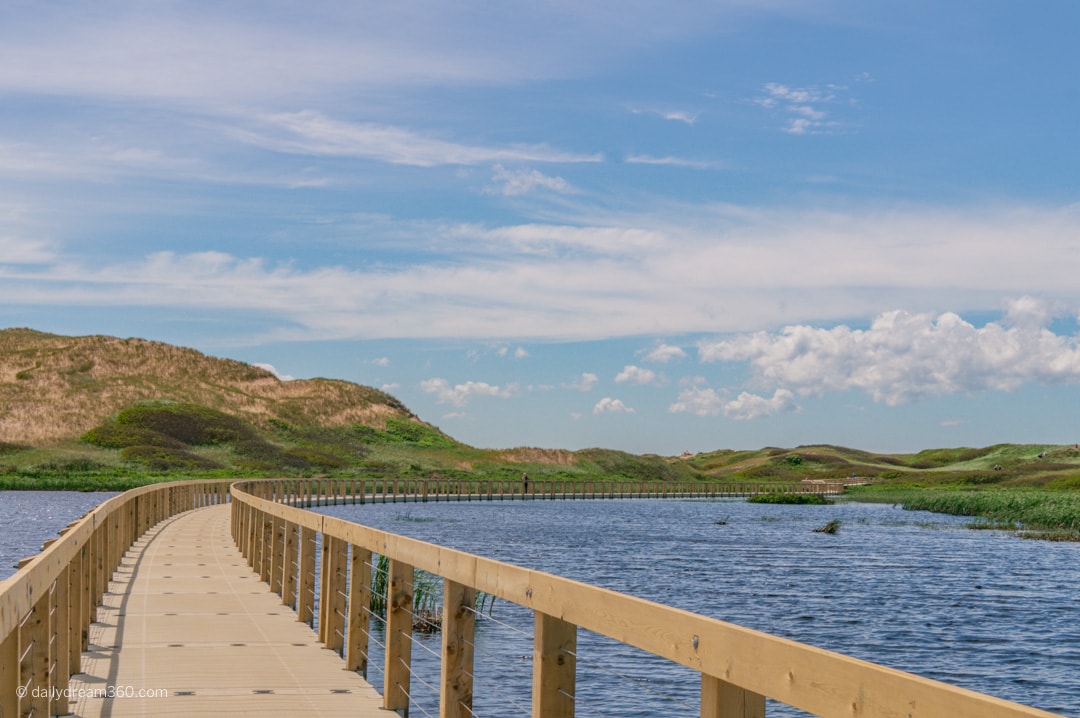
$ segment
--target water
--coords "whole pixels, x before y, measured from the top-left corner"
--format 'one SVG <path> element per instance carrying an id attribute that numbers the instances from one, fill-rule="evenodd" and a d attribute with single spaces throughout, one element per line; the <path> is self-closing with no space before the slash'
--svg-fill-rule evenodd
<path id="1" fill-rule="evenodd" d="M 618 500 L 588 501 L 399 504 L 331 507 L 319 510 L 382 529 L 576 579 L 1066 715 L 1080 718 L 1080 545 L 1020 540 L 1005 533 L 965 529 L 966 519 L 873 504 L 841 504 L 825 507 L 773 506 L 734 501 Z M 699 674 L 593 634 L 579 630 L 577 715 L 650 716 L 694 712 L 698 700 Z M 497 600 L 492 618 L 478 623 L 475 711 L 483 716 L 528 714 L 531 663 L 531 612 Z M 418 676 L 412 691 L 420 715 L 437 713 L 437 698 L 418 679 L 437 687 L 439 635 L 417 636 L 412 657 Z M 843 523 L 837 536 L 812 532 L 834 517 Z M 381 686 L 379 649 L 373 646 L 371 681 Z M 769 716 L 805 715 L 785 706 L 769 705 Z"/>
<path id="2" fill-rule="evenodd" d="M 21 560 L 39 552 L 44 541 L 57 536 L 58 531 L 96 506 L 116 494 L 112 492 L 22 491 L 0 491 L 0 580 L 16 573 L 15 565 Z"/>

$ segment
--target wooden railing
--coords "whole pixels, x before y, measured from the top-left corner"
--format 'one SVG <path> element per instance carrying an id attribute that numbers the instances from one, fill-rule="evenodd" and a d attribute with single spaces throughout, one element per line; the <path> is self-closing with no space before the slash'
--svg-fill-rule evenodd
<path id="1" fill-rule="evenodd" d="M 20 563 L 19 571 L 0 583 L 0 717 L 67 715 L 69 676 L 80 672 L 81 654 L 88 648 L 88 633 L 109 583 L 125 552 L 145 531 L 170 516 L 191 509 L 227 501 L 230 481 L 187 481 L 141 487 L 109 499 L 61 531 L 61 537 L 46 542 L 41 553 Z"/>
<path id="2" fill-rule="evenodd" d="M 233 536 L 255 571 L 306 621 L 318 626 L 320 642 L 343 656 L 347 670 L 366 672 L 372 554 L 389 558 L 386 602 L 383 701 L 388 710 L 407 711 L 409 704 L 413 589 L 414 573 L 418 568 L 443 579 L 440 715 L 446 718 L 470 716 L 472 701 L 474 602 L 477 590 L 533 610 L 532 717 L 561 718 L 574 715 L 577 631 L 581 627 L 701 672 L 700 715 L 709 718 L 761 718 L 767 697 L 820 716 L 874 718 L 1047 718 L 1053 714 L 616 592 L 396 535 L 297 507 L 364 496 L 361 484 L 332 484 L 328 482 L 260 481 L 233 485 Z M 419 484 L 386 481 L 374 495 L 396 497 Z M 457 491 L 456 496 L 487 496 L 474 485 Z M 321 543 L 321 572 L 316 588 L 315 549 Z M 503 493 L 491 486 L 491 497 Z"/>
<path id="3" fill-rule="evenodd" d="M 300 479 L 281 484 L 278 488 L 282 500 L 297 506 L 311 506 L 362 503 L 421 502 L 452 500 L 477 501 L 512 500 L 666 498 L 716 498 L 788 493 L 798 494 L 837 495 L 844 492 L 843 479 L 812 482 L 652 482 L 617 481 L 451 480 L 429 479 Z"/>

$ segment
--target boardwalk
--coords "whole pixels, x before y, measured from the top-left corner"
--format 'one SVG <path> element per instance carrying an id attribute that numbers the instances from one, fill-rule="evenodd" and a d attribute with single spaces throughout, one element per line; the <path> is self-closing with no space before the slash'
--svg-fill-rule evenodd
<path id="1" fill-rule="evenodd" d="M 187 512 L 166 520 L 143 536 L 126 555 L 90 631 L 90 652 L 83 656 L 83 674 L 72 677 L 72 712 L 79 716 L 248 715 L 273 716 L 386 716 L 377 693 L 355 673 L 345 671 L 341 657 L 321 647 L 310 627 L 299 622 L 248 566 L 229 535 L 229 506 L 221 505 Z M 78 692 L 108 690 L 119 695 L 114 698 L 79 698 Z"/>
<path id="2" fill-rule="evenodd" d="M 605 636 L 700 673 L 701 718 L 764 718 L 768 698 L 825 718 L 1054 718 L 1054 714 L 594 586 L 404 537 L 302 509 L 297 506 L 354 500 L 495 496 L 514 493 L 496 484 L 454 483 L 330 481 L 322 480 L 190 481 L 140 487 L 108 500 L 72 524 L 8 580 L 0 582 L 0 717 L 23 715 L 127 716 L 132 715 L 386 716 L 410 710 L 414 574 L 418 569 L 443 581 L 440 678 L 421 682 L 436 692 L 442 718 L 472 717 L 478 591 L 533 612 L 531 708 L 521 712 L 548 718 L 573 718 L 578 670 L 598 670 L 596 659 L 577 665 L 578 630 Z M 571 491 L 545 492 L 547 498 L 720 495 L 727 487 L 667 484 L 625 491 L 625 486 L 573 486 Z M 371 599 L 382 598 L 382 697 L 359 677 L 368 655 Z M 387 563 L 381 588 L 372 579 L 376 554 Z M 295 616 L 318 614 L 319 637 Z"/>

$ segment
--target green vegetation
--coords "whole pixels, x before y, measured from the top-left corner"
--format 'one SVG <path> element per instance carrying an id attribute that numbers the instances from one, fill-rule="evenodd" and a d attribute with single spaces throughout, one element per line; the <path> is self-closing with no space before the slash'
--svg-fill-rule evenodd
<path id="1" fill-rule="evenodd" d="M 423 633 L 431 633 L 439 630 L 442 622 L 439 601 L 441 597 L 440 582 L 437 576 L 422 570 L 415 570 L 413 584 L 413 630 Z M 370 609 L 373 614 L 385 618 L 387 607 L 389 558 L 380 554 L 372 567 Z"/>
<path id="2" fill-rule="evenodd" d="M 1064 540 L 1080 540 L 1080 492 L 1014 488 L 966 489 L 922 489 L 910 487 L 865 487 L 850 491 L 853 500 L 895 503 L 909 510 L 924 510 L 953 515 L 978 517 L 984 521 L 971 525 L 982 528 L 1016 528 L 1023 536 Z"/>
<path id="3" fill-rule="evenodd" d="M 815 494 L 771 493 L 767 493 L 749 497 L 747 501 L 751 503 L 792 505 L 824 505 L 829 503 L 823 496 Z"/>

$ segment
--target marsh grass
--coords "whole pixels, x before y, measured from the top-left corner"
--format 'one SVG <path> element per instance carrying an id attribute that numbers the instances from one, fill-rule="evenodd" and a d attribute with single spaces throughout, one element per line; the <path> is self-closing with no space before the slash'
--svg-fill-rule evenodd
<path id="1" fill-rule="evenodd" d="M 772 493 L 753 495 L 746 500 L 750 503 L 792 505 L 827 505 L 829 502 L 822 496 L 814 494 Z"/>
<path id="2" fill-rule="evenodd" d="M 984 518 L 972 528 L 1000 528 L 1019 531 L 1019 535 L 1040 538 L 1054 536 L 1054 540 L 1080 541 L 1080 492 L 997 488 L 979 490 L 902 488 L 898 489 L 862 488 L 851 491 L 851 497 L 856 500 L 898 504 L 909 510 L 923 510 L 952 515 Z"/>

